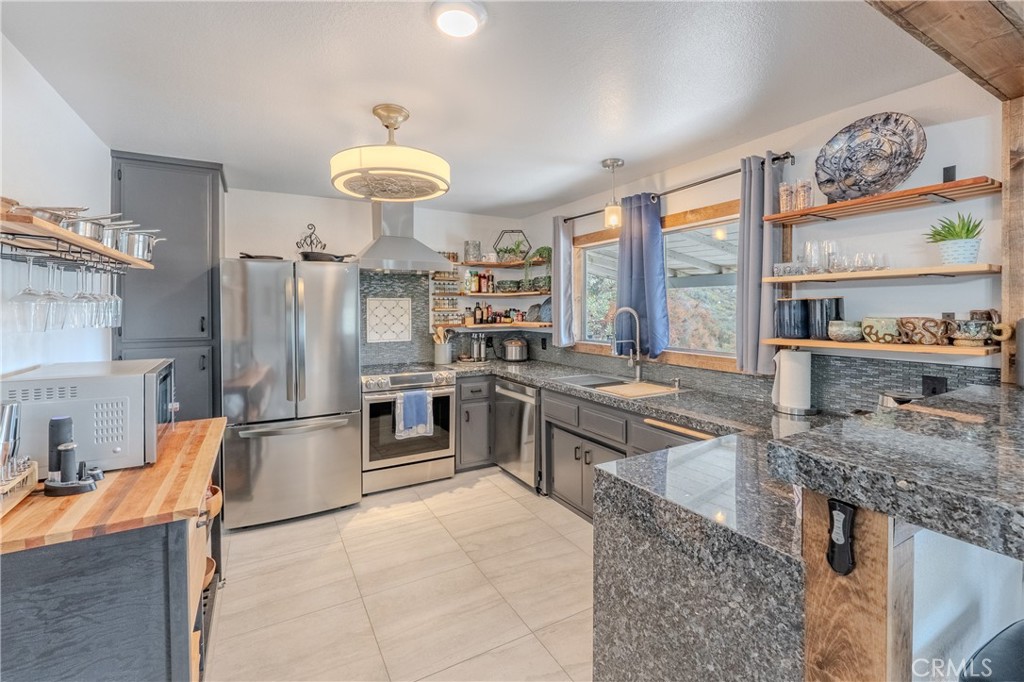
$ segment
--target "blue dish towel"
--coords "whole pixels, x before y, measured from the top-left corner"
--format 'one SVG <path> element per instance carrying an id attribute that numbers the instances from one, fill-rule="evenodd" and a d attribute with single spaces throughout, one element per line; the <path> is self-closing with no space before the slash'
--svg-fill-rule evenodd
<path id="1" fill-rule="evenodd" d="M 408 391 L 400 394 L 396 399 L 396 438 L 400 439 L 418 436 L 428 436 L 433 434 L 432 399 L 428 391 Z"/>

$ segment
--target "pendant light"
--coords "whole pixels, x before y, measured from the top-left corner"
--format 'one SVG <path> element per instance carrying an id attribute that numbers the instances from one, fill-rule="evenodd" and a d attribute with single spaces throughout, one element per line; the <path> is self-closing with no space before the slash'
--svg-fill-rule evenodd
<path id="1" fill-rule="evenodd" d="M 601 164 L 604 169 L 611 171 L 612 179 L 612 200 L 604 207 L 604 228 L 609 229 L 620 228 L 622 225 L 622 208 L 621 203 L 615 198 L 615 170 L 624 166 L 624 160 L 619 158 L 609 158 L 602 160 Z"/>
<path id="2" fill-rule="evenodd" d="M 405 108 L 395 104 L 379 104 L 371 110 L 388 131 L 388 142 L 382 145 L 372 145 L 350 148 L 334 154 L 330 162 L 332 183 L 337 190 L 353 197 L 378 201 L 416 201 L 434 198 L 444 194 L 450 189 L 450 166 L 443 158 L 425 150 L 397 145 L 394 133 L 410 115 Z"/>

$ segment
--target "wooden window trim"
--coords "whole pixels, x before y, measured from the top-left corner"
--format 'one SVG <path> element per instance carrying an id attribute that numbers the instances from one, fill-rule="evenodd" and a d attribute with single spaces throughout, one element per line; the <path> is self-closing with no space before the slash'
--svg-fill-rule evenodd
<path id="1" fill-rule="evenodd" d="M 580 313 L 574 315 L 575 338 L 582 338 L 583 302 L 583 247 L 614 241 L 620 237 L 621 231 L 615 228 L 590 233 L 573 238 L 574 264 L 574 310 Z M 737 199 L 667 215 L 662 218 L 662 230 L 672 230 L 687 226 L 696 227 L 702 224 L 720 222 L 724 219 L 738 217 L 741 202 Z M 646 362 L 734 373 L 739 373 L 735 357 L 707 353 L 666 350 L 657 359 L 645 359 Z M 570 348 L 574 351 L 587 354 L 612 356 L 611 345 L 580 340 Z"/>

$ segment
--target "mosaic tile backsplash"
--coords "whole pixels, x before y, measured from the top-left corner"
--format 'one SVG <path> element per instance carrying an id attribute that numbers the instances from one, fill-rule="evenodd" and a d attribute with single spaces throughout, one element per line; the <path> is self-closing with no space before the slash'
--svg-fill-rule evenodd
<path id="1" fill-rule="evenodd" d="M 429 331 L 429 284 L 427 276 L 403 273 L 399 274 L 389 274 L 363 270 L 360 274 L 361 330 L 360 362 L 362 366 L 408 362 L 429 362 L 433 360 L 433 345 Z M 402 313 L 394 307 L 404 308 L 404 304 L 394 304 L 395 300 L 408 302 L 407 328 L 403 332 L 401 322 Z M 385 304 L 370 304 L 371 300 L 385 301 Z M 370 331 L 371 323 L 375 323 L 374 332 Z M 368 317 L 371 307 L 375 312 Z M 391 338 L 381 338 L 382 334 Z"/>

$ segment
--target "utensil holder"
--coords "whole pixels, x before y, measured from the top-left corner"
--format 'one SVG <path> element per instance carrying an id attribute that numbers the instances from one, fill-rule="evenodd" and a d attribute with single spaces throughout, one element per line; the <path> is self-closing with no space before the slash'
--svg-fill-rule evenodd
<path id="1" fill-rule="evenodd" d="M 451 364 L 451 343 L 435 344 L 434 347 L 434 365 L 444 365 Z"/>

